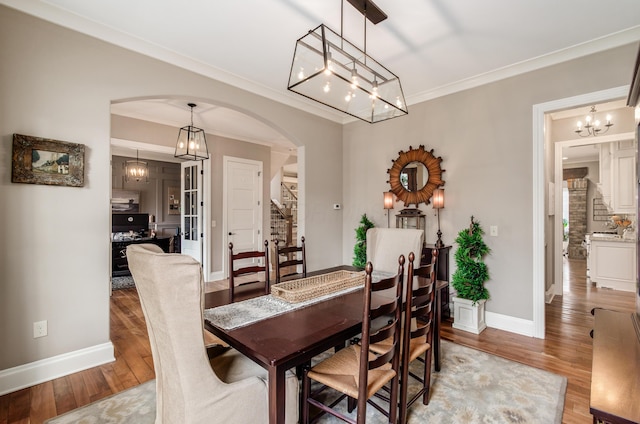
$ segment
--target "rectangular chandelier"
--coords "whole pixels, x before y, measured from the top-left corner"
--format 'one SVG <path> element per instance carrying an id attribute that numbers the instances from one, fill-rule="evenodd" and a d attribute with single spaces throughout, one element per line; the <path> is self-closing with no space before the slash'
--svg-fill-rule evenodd
<path id="1" fill-rule="evenodd" d="M 288 89 L 308 98 L 370 123 L 375 123 L 407 114 L 408 112 L 400 81 L 398 77 L 363 51 L 323 24 L 297 40 L 288 85 Z"/>

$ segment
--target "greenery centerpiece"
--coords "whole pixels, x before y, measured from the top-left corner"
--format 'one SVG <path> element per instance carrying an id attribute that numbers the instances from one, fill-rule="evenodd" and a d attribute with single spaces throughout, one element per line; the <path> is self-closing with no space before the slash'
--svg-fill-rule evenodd
<path id="1" fill-rule="evenodd" d="M 360 226 L 356 228 L 356 243 L 354 247 L 354 254 L 353 263 L 352 263 L 354 267 L 363 268 L 366 266 L 366 234 L 368 229 L 375 227 L 375 224 L 369 220 L 365 213 L 363 214 L 360 221 Z"/>
<path id="2" fill-rule="evenodd" d="M 484 242 L 482 237 L 484 232 L 479 223 L 472 216 L 470 226 L 460 231 L 455 241 L 458 245 L 455 257 L 457 268 L 452 277 L 452 284 L 459 298 L 471 300 L 474 304 L 481 300 L 485 300 L 489 299 L 489 292 L 484 286 L 484 282 L 488 280 L 489 276 L 486 264 L 483 261 L 483 257 L 489 253 L 490 249 Z"/>

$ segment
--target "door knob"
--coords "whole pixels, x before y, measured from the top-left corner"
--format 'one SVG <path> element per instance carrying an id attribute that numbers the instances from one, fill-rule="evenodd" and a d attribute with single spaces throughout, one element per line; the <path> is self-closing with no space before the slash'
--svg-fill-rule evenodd
<path id="1" fill-rule="evenodd" d="M 231 236 L 232 235 L 234 235 L 234 233 L 230 232 L 227 234 Z"/>

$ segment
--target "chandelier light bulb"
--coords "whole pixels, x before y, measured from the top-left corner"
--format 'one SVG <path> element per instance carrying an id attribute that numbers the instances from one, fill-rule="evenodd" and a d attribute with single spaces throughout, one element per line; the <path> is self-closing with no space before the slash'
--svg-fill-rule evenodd
<path id="1" fill-rule="evenodd" d="M 323 90 L 326 94 L 327 93 L 330 91 L 330 83 L 328 82 L 327 81 L 324 87 L 323 86 Z"/>
<path id="2" fill-rule="evenodd" d="M 345 101 L 348 102 L 350 101 L 352 97 L 352 93 L 350 91 L 345 97 Z"/>
<path id="3" fill-rule="evenodd" d="M 611 115 L 609 114 L 606 115 L 606 122 L 604 130 L 601 126 L 601 121 L 595 117 L 597 111 L 595 105 L 591 107 L 590 113 L 585 116 L 585 125 L 580 121 L 577 122 L 575 132 L 581 137 L 597 136 L 601 133 L 606 133 L 613 124 L 611 121 L 612 119 Z M 583 134 L 584 129 L 587 131 Z"/>
<path id="4" fill-rule="evenodd" d="M 300 80 L 304 79 L 305 75 L 304 74 L 304 68 L 300 68 L 300 70 L 297 76 L 298 76 L 299 81 Z"/>

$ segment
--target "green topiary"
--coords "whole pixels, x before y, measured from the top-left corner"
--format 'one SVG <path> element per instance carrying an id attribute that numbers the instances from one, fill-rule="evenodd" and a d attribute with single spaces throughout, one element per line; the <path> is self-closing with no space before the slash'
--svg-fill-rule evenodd
<path id="1" fill-rule="evenodd" d="M 457 268 L 452 277 L 452 284 L 457 293 L 457 297 L 470 300 L 475 304 L 478 300 L 489 299 L 489 292 L 484 286 L 484 282 L 488 280 L 489 276 L 486 264 L 483 261 L 483 257 L 489 253 L 490 249 L 484 242 L 482 238 L 484 232 L 472 215 L 470 227 L 460 231 L 455 241 L 458 245 L 455 257 Z"/>
<path id="2" fill-rule="evenodd" d="M 360 222 L 360 226 L 356 228 L 356 243 L 354 247 L 353 267 L 364 268 L 366 265 L 366 234 L 368 229 L 375 227 L 374 223 L 367 218 L 366 214 L 363 214 Z"/>

